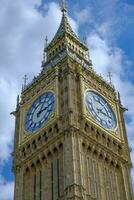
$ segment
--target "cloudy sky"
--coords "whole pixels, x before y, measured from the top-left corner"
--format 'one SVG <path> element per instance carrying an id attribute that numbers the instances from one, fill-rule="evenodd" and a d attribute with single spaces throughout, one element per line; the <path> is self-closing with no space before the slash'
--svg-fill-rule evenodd
<path id="1" fill-rule="evenodd" d="M 13 200 L 13 195 L 14 179 L 11 171 L 12 161 L 11 155 L 14 135 L 14 120 L 13 116 L 10 116 L 10 112 L 15 110 L 16 103 L 16 97 L 21 91 L 23 80 L 23 76 L 27 74 L 30 82 L 32 77 L 40 72 L 41 68 L 41 63 L 43 55 L 43 50 L 46 34 L 50 42 L 60 23 L 61 15 L 59 4 L 59 0 L 0 0 L 1 5 L 0 18 L 0 91 L 1 95 L 0 100 L 0 200 Z M 133 133 L 134 127 L 134 108 L 133 104 L 134 100 L 134 32 L 134 4 L 133 0 L 78 0 L 68 0 L 69 15 L 70 23 L 77 34 L 82 38 L 86 36 L 90 52 L 90 56 L 93 62 L 95 70 L 106 78 L 108 80 L 107 74 L 110 70 L 113 75 L 113 82 L 117 90 L 119 90 L 121 94 L 123 105 L 129 109 L 125 116 L 127 124 L 127 129 L 130 147 L 133 149 L 132 154 L 132 161 L 134 164 L 134 137 Z M 134 183 L 134 171 L 133 169 L 132 174 Z"/>

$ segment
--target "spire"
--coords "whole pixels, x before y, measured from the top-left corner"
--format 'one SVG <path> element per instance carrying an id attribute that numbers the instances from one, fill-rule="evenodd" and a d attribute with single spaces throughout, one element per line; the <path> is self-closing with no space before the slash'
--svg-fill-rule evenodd
<path id="1" fill-rule="evenodd" d="M 60 6 L 62 14 L 62 17 L 60 25 L 53 39 L 52 40 L 47 46 L 45 50 L 46 52 L 55 45 L 56 42 L 60 40 L 60 39 L 66 35 L 71 36 L 69 37 L 73 39 L 78 43 L 79 43 L 83 46 L 86 51 L 88 50 L 88 49 L 85 43 L 80 41 L 79 37 L 77 35 L 73 30 L 69 22 L 67 12 L 67 5 L 66 0 L 61 0 L 61 6 Z"/>
<path id="2" fill-rule="evenodd" d="M 67 13 L 67 5 L 66 0 L 61 0 L 61 10 L 63 14 L 63 15 Z"/>
<path id="3" fill-rule="evenodd" d="M 64 35 L 66 33 L 72 36 L 76 39 L 79 40 L 79 39 L 73 30 L 70 24 L 69 25 L 69 21 L 67 15 L 67 5 L 66 0 L 61 0 L 61 12 L 63 13 L 62 16 L 61 22 L 56 34 L 55 35 L 52 41 L 49 43 L 48 47 L 49 49 L 49 46 L 53 45 L 57 39 Z"/>

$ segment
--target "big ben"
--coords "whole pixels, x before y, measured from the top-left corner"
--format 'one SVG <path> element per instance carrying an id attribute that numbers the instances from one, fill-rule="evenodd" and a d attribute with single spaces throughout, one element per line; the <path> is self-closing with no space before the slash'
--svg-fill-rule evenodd
<path id="1" fill-rule="evenodd" d="M 122 106 L 120 95 L 112 85 L 104 80 L 94 69 L 90 59 L 89 50 L 85 42 L 82 42 L 72 29 L 68 20 L 66 1 L 62 1 L 61 7 L 62 17 L 60 25 L 53 39 L 44 49 L 44 57 L 40 74 L 34 78 L 32 82 L 24 87 L 22 92 L 20 102 L 18 98 L 16 110 L 14 114 L 16 118 L 15 129 L 14 150 L 13 155 L 14 159 L 13 168 L 15 176 L 15 189 L 14 200 L 133 200 L 133 195 L 131 177 L 130 173 L 132 166 L 123 113 L 127 110 Z"/>

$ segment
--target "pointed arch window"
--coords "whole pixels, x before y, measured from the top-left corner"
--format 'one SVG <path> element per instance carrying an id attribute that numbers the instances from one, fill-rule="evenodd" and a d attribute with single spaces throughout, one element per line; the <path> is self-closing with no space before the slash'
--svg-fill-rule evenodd
<path id="1" fill-rule="evenodd" d="M 56 159 L 52 161 L 51 166 L 51 181 L 52 195 L 52 200 L 54 200 L 58 199 L 59 196 L 60 198 L 60 171 L 59 167 L 60 169 L 59 163 L 59 159 Z"/>
<path id="2" fill-rule="evenodd" d="M 93 173 L 94 187 L 94 196 L 95 196 L 97 200 L 99 200 L 99 183 L 98 172 L 98 168 L 97 161 L 95 160 L 93 160 Z"/>
<path id="3" fill-rule="evenodd" d="M 104 168 L 104 174 L 105 188 L 106 196 L 106 200 L 109 200 L 110 198 L 110 184 L 109 173 L 107 168 Z"/>
<path id="4" fill-rule="evenodd" d="M 92 176 L 91 167 L 92 161 L 88 156 L 87 159 L 87 164 L 86 162 L 87 166 L 87 181 L 88 189 L 88 193 L 91 194 L 92 192 Z"/>
<path id="5" fill-rule="evenodd" d="M 59 169 L 59 159 L 57 159 L 57 179 L 58 185 L 57 183 L 58 191 L 58 198 L 60 195 L 60 181 L 59 172 L 60 174 Z"/>
<path id="6" fill-rule="evenodd" d="M 106 168 L 104 168 L 104 176 L 105 186 L 106 200 L 109 200 L 111 197 L 111 200 L 118 200 L 117 189 L 117 183 L 115 173 L 113 170 L 110 170 Z"/>

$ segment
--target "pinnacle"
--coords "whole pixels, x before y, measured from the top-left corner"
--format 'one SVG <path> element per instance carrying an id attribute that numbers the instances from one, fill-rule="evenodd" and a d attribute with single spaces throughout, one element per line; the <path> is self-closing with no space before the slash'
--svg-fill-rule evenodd
<path id="1" fill-rule="evenodd" d="M 69 23 L 67 15 L 67 5 L 65 0 L 62 0 L 61 5 L 61 10 L 63 14 L 62 15 L 62 19 L 58 30 L 50 44 L 56 43 L 55 42 L 56 40 L 66 33 L 67 33 L 72 36 L 76 38 L 75 39 L 79 40 L 79 39 L 73 30 L 70 24 Z"/>
<path id="2" fill-rule="evenodd" d="M 66 0 L 61 0 L 61 10 L 63 14 L 67 13 L 67 5 Z"/>

